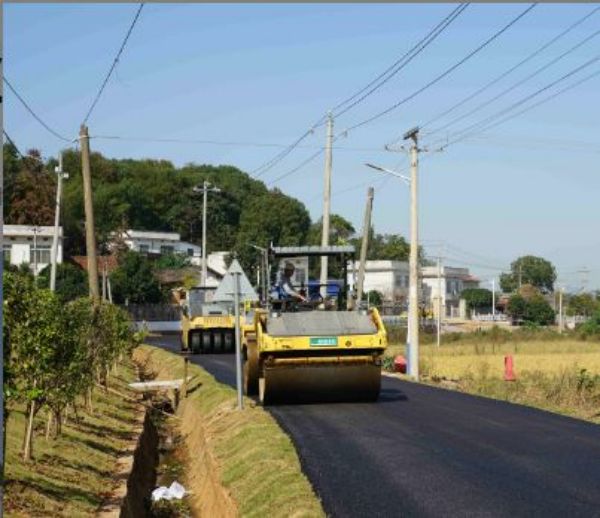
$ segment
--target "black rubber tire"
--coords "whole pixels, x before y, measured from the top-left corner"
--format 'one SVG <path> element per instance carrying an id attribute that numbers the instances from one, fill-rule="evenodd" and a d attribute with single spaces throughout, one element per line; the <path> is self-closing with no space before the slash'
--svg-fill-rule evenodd
<path id="1" fill-rule="evenodd" d="M 255 340 L 248 340 L 247 344 L 244 350 L 243 379 L 244 391 L 246 395 L 251 396 L 257 395 L 259 391 L 259 362 L 257 345 Z"/>

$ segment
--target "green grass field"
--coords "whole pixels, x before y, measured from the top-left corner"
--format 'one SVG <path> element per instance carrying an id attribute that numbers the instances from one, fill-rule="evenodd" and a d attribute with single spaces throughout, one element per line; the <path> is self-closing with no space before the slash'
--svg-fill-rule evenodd
<path id="1" fill-rule="evenodd" d="M 35 421 L 36 432 L 33 451 L 34 459 L 30 462 L 23 462 L 20 452 L 26 421 L 22 407 L 12 408 L 7 427 L 4 510 L 6 517 L 43 516 L 55 517 L 60 516 L 79 517 L 94 516 L 103 499 L 110 493 L 115 483 L 115 470 L 117 458 L 125 452 L 135 437 L 134 405 L 113 392 L 104 393 L 100 388 L 94 392 L 92 414 L 85 413 L 82 402 L 79 412 L 80 420 L 74 421 L 72 413 L 59 438 L 45 440 L 46 413 L 42 410 Z M 135 379 L 132 365 L 119 369 L 118 375 L 111 378 L 110 387 L 116 391 L 127 393 L 127 383 Z"/>

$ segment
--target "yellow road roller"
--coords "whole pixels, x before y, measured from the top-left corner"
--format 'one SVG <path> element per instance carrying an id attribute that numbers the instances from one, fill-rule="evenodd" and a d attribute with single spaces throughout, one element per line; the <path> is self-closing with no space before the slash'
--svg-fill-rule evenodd
<path id="1" fill-rule="evenodd" d="M 245 326 L 242 342 L 244 388 L 247 395 L 257 395 L 264 405 L 291 402 L 374 401 L 379 397 L 381 382 L 381 360 L 387 344 L 387 333 L 377 310 L 359 307 L 349 293 L 347 263 L 354 258 L 354 248 L 350 246 L 331 246 L 323 247 L 310 246 L 306 247 L 270 247 L 270 263 L 280 274 L 274 280 L 267 306 L 254 312 L 253 326 Z M 326 285 L 309 282 L 309 273 L 317 269 L 310 266 L 311 260 L 315 266 L 323 255 L 330 260 L 330 270 L 343 278 L 328 281 Z M 306 265 L 304 271 L 291 271 L 291 264 Z M 341 263 L 337 267 L 332 263 L 336 259 Z"/>
<path id="2" fill-rule="evenodd" d="M 202 353 L 232 353 L 235 349 L 235 320 L 232 304 L 221 302 L 214 302 L 210 300 L 214 288 L 195 287 L 188 291 L 182 305 L 181 328 L 181 346 L 183 351 L 188 351 L 195 354 Z"/>

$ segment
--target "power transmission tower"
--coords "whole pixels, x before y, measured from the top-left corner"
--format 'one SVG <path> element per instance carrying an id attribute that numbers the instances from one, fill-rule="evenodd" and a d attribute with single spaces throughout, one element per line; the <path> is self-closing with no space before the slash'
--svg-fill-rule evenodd
<path id="1" fill-rule="evenodd" d="M 367 194 L 367 200 L 364 217 L 362 242 L 361 247 L 359 268 L 357 284 L 357 308 L 361 301 L 364 288 L 364 281 L 368 246 L 371 223 L 372 206 L 374 195 L 374 188 L 369 186 Z"/>
<path id="2" fill-rule="evenodd" d="M 331 175 L 332 177 L 332 154 L 333 132 L 333 116 L 331 112 L 328 112 L 327 119 L 327 130 L 325 154 L 324 187 L 324 204 L 322 220 L 322 237 L 321 244 L 324 248 L 329 245 L 330 222 Z M 325 255 L 321 257 L 320 288 L 321 295 L 324 299 L 327 295 L 328 265 L 328 256 Z"/>
<path id="3" fill-rule="evenodd" d="M 90 153 L 88 129 L 83 123 L 80 129 L 79 140 L 80 140 L 82 164 L 83 187 L 85 216 L 86 251 L 88 266 L 88 270 L 89 292 L 92 299 L 97 302 L 100 296 L 99 292 L 96 248 L 94 218 L 90 165 Z"/>

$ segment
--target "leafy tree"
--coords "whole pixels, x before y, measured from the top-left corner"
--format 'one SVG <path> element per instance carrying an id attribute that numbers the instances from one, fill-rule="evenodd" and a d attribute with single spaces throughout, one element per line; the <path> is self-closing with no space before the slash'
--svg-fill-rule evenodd
<path id="1" fill-rule="evenodd" d="M 89 290 L 87 272 L 76 266 L 70 263 L 62 263 L 57 264 L 56 279 L 56 293 L 63 303 L 82 297 L 87 296 Z M 40 272 L 37 280 L 39 288 L 49 288 L 50 284 L 50 278 L 51 266 L 49 265 Z"/>
<path id="2" fill-rule="evenodd" d="M 482 288 L 470 288 L 462 291 L 461 296 L 466 302 L 468 309 L 473 310 L 480 310 L 491 309 L 493 302 L 493 295 L 490 290 Z"/>
<path id="3" fill-rule="evenodd" d="M 4 182 L 3 187 L 3 193 L 4 213 L 9 214 L 11 206 L 11 200 L 13 196 L 15 181 L 21 169 L 22 165 L 18 155 L 17 150 L 10 142 L 3 145 L 3 178 Z"/>
<path id="4" fill-rule="evenodd" d="M 510 297 L 507 308 L 508 313 L 516 320 L 520 320 L 526 323 L 541 325 L 549 325 L 553 323 L 555 318 L 554 310 L 540 293 L 528 299 L 519 294 L 516 294 Z"/>
<path id="5" fill-rule="evenodd" d="M 329 241 L 331 245 L 343 245 L 348 244 L 349 240 L 356 232 L 353 226 L 348 220 L 337 214 L 330 214 L 330 237 Z M 322 217 L 318 221 L 312 224 L 309 230 L 307 238 L 307 243 L 311 245 L 321 245 L 322 233 Z"/>
<path id="6" fill-rule="evenodd" d="M 384 298 L 382 293 L 376 290 L 372 290 L 367 293 L 363 293 L 363 300 L 369 300 L 370 305 L 379 307 L 382 303 Z"/>
<path id="7" fill-rule="evenodd" d="M 568 299 L 566 311 L 567 315 L 580 315 L 589 316 L 595 313 L 600 307 L 600 302 L 592 294 L 586 293 L 575 295 L 573 295 Z"/>
<path id="8" fill-rule="evenodd" d="M 521 284 L 530 284 L 537 288 L 543 293 L 549 293 L 553 291 L 554 283 L 556 279 L 556 271 L 552 263 L 540 257 L 532 256 L 521 256 L 512 263 L 510 272 L 501 274 L 500 279 L 500 284 L 501 288 L 505 293 L 514 292 Z"/>
<path id="9" fill-rule="evenodd" d="M 131 303 L 157 303 L 163 301 L 163 295 L 158 282 L 154 275 L 151 263 L 145 256 L 134 251 L 128 251 L 121 256 L 119 266 L 110 276 L 113 299 L 116 303 L 124 303 L 126 300 Z"/>
<path id="10" fill-rule="evenodd" d="M 171 269 L 181 269 L 189 266 L 190 262 L 189 257 L 185 254 L 179 253 L 162 254 L 154 263 L 154 267 L 158 270 Z"/>

